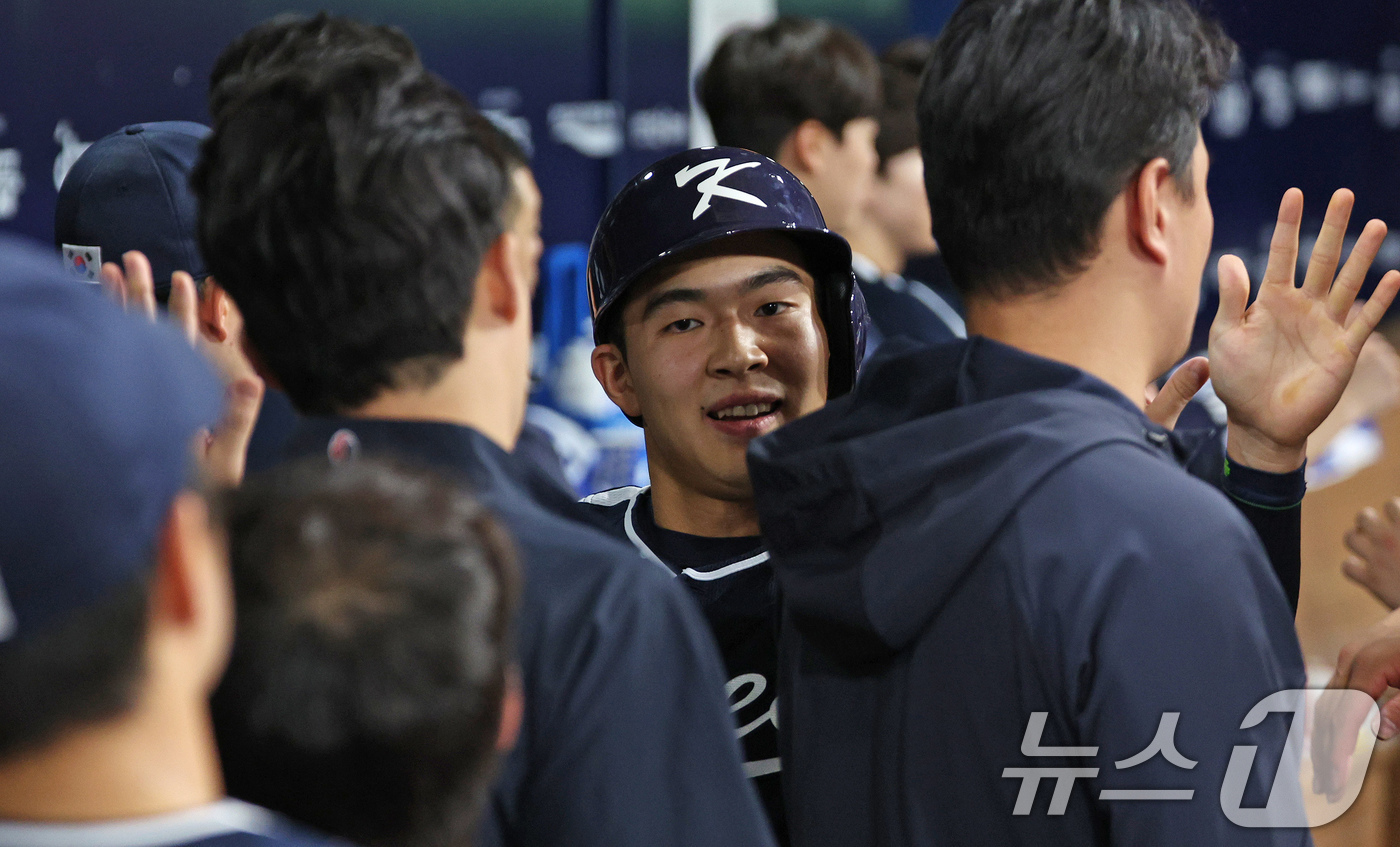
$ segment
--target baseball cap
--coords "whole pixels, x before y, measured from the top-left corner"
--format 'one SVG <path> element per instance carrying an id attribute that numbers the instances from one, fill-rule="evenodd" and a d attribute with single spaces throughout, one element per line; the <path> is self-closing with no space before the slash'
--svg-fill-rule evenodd
<path id="1" fill-rule="evenodd" d="M 106 592 L 149 570 L 157 538 L 173 498 L 189 483 L 194 470 L 191 440 L 198 429 L 216 422 L 222 406 L 222 386 L 208 365 L 174 328 L 125 313 L 94 287 L 76 285 L 55 263 L 51 252 L 32 242 L 0 234 L 0 378 L 0 590 L 0 643 L 21 640 L 102 598 Z"/>
<path id="2" fill-rule="evenodd" d="M 108 260 L 120 263 L 123 252 L 141 250 L 151 262 L 157 296 L 163 301 L 168 297 L 171 273 L 178 270 L 188 271 L 197 281 L 208 275 L 197 241 L 197 201 L 189 185 L 189 175 L 198 160 L 201 143 L 211 131 L 203 125 L 182 120 L 129 125 L 93 143 L 72 166 L 60 188 L 55 215 L 55 241 L 69 269 L 86 280 L 97 282 L 100 265 Z"/>

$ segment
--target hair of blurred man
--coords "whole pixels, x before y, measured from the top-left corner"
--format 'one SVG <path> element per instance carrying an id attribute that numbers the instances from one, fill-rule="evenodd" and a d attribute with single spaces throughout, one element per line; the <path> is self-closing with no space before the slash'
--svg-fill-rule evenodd
<path id="1" fill-rule="evenodd" d="M 526 168 L 522 151 L 447 84 L 391 51 L 350 50 L 343 61 L 273 63 L 248 78 L 222 107 L 193 182 L 201 202 L 200 241 L 211 271 L 242 310 L 254 359 L 306 414 L 327 414 L 357 409 L 387 390 L 431 387 L 464 353 L 464 334 L 479 275 L 519 206 L 514 172 Z"/>
<path id="2" fill-rule="evenodd" d="M 511 543 L 501 525 L 459 487 L 426 471 L 369 459 L 331 466 L 322 460 L 305 461 L 269 472 L 229 495 L 227 507 L 237 609 L 237 638 L 227 674 L 212 703 L 230 793 L 366 846 L 468 844 L 494 770 L 498 738 L 514 736 L 521 706 L 510 668 L 512 620 L 520 584 Z"/>
<path id="3" fill-rule="evenodd" d="M 935 43 L 920 95 L 919 126 L 933 231 L 954 280 L 964 295 L 1010 296 L 1033 293 L 1074 277 L 1098 254 L 1101 225 L 1110 206 L 1145 164 L 1165 157 L 1181 196 L 1193 199 L 1192 160 L 1199 138 L 1199 125 L 1214 91 L 1226 81 L 1237 49 L 1221 27 L 1182 0 L 1126 0 L 1122 3 L 968 0 L 959 7 Z"/>
<path id="4" fill-rule="evenodd" d="M 874 146 L 881 93 L 880 69 L 872 50 L 856 35 L 827 21 L 785 15 L 761 28 L 740 28 L 724 38 L 696 83 L 697 97 L 709 116 L 718 145 L 747 148 L 773 159 L 791 170 L 815 196 L 828 226 L 843 234 L 865 209 L 878 160 Z"/>
<path id="5" fill-rule="evenodd" d="M 839 138 L 845 125 L 854 119 L 875 117 L 880 107 L 880 73 L 875 57 L 860 37 L 827 21 L 785 15 L 761 28 L 742 28 L 725 37 L 697 81 L 697 95 L 709 118 L 719 145 L 747 148 L 776 160 L 783 142 L 806 120 L 818 120 Z"/>
<path id="6" fill-rule="evenodd" d="M 0 684 L 8 694 L 0 700 L 0 761 L 44 746 L 75 725 L 97 723 L 120 716 L 133 706 L 142 681 L 153 568 L 148 565 L 144 573 L 109 591 L 100 602 L 67 616 L 63 621 L 24 644 L 0 645 Z"/>

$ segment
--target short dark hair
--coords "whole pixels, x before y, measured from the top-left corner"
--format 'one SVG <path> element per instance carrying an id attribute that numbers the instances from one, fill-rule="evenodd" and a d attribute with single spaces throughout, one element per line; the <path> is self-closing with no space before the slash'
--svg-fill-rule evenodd
<path id="1" fill-rule="evenodd" d="M 489 246 L 504 230 L 515 207 L 512 173 L 526 163 L 521 149 L 445 82 L 392 52 L 348 51 L 338 60 L 330 54 L 318 62 L 273 62 L 231 87 L 191 180 L 200 201 L 199 241 L 210 271 L 242 310 L 249 341 L 263 364 L 304 414 L 332 414 L 360 407 L 386 389 L 434 384 L 447 365 L 463 356 L 463 335 L 478 271 Z"/>
<path id="2" fill-rule="evenodd" d="M 723 40 L 697 82 L 697 97 L 708 115 L 718 144 L 749 149 L 775 159 L 784 141 L 806 120 L 817 119 L 839 138 L 850 120 L 876 116 L 880 101 L 880 72 L 872 51 L 858 36 L 829 22 L 787 15 L 762 28 L 739 28 Z"/>
<path id="3" fill-rule="evenodd" d="M 229 793 L 368 847 L 468 843 L 494 770 L 494 756 L 510 662 L 512 622 L 519 584 L 510 543 L 500 524 L 460 487 L 426 471 L 367 459 L 334 466 L 322 460 L 289 465 L 252 479 L 226 502 L 237 613 L 236 640 L 228 670 L 212 701 L 215 723 Z"/>
<path id="4" fill-rule="evenodd" d="M 1213 93 L 1226 81 L 1237 49 L 1218 24 L 1182 0 L 963 0 L 936 42 L 920 96 L 919 127 L 934 233 L 952 276 L 964 294 L 1019 295 L 1052 286 L 1077 272 L 1096 254 L 1104 216 L 1115 198 L 1146 162 L 1164 156 L 1184 197 L 1193 197 L 1191 164 L 1201 122 Z"/>
<path id="5" fill-rule="evenodd" d="M 68 614 L 64 619 L 24 639 L 0 643 L 0 748 L 0 760 L 45 747 L 69 728 L 115 718 L 133 707 L 144 672 L 151 576 L 152 569 L 108 592 L 101 601 Z"/>
<path id="6" fill-rule="evenodd" d="M 920 85 L 923 73 L 932 51 L 933 41 L 929 37 L 915 36 L 900 41 L 886 49 L 879 58 L 882 81 L 883 99 L 877 118 L 880 126 L 876 141 L 880 172 L 884 171 L 890 159 L 919 146 L 917 113 Z"/>
<path id="7" fill-rule="evenodd" d="M 375 57 L 399 62 L 407 66 L 419 66 L 420 61 L 415 45 L 400 29 L 391 26 L 370 24 L 349 18 L 321 12 L 312 17 L 291 13 L 279 15 L 253 27 L 230 43 L 217 58 L 209 79 L 209 111 L 216 121 L 231 102 L 237 99 L 239 92 L 273 69 L 316 66 L 328 61 L 343 62 Z"/>

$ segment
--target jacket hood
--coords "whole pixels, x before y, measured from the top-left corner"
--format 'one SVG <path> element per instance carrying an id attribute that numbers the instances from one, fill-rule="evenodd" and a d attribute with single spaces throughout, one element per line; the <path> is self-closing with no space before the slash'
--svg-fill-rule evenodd
<path id="1" fill-rule="evenodd" d="M 853 393 L 751 445 L 748 461 L 762 528 L 793 624 L 836 660 L 863 664 L 900 651 L 925 628 L 1017 507 L 1054 469 L 1095 446 L 1114 441 L 1162 445 L 1168 438 L 1118 391 L 1080 370 L 982 338 L 880 354 Z"/>

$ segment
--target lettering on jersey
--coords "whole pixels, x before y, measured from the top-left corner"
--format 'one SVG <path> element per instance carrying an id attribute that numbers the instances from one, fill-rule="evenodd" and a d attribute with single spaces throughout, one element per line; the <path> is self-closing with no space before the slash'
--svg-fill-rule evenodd
<path id="1" fill-rule="evenodd" d="M 765 676 L 755 673 L 746 673 L 729 680 L 726 686 L 726 694 L 731 700 L 731 713 L 737 716 L 740 711 L 752 705 L 762 697 L 769 687 Z M 771 697 L 766 709 L 756 718 L 738 727 L 735 734 L 741 739 L 770 722 L 776 731 L 778 724 L 778 705 L 776 697 Z M 780 758 L 770 758 L 744 762 L 745 776 L 751 778 L 781 771 Z"/>
<path id="2" fill-rule="evenodd" d="M 677 172 L 675 178 L 678 187 L 684 187 L 700 174 L 708 170 L 715 170 L 712 175 L 695 185 L 701 196 L 693 212 L 692 219 L 697 219 L 703 213 L 710 208 L 713 197 L 720 197 L 766 208 L 766 203 L 754 195 L 722 184 L 723 180 L 737 172 L 759 166 L 759 162 L 749 162 L 729 167 L 730 158 L 722 158 L 684 168 Z"/>

